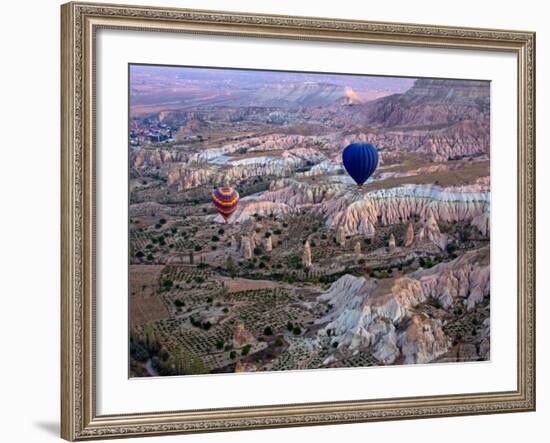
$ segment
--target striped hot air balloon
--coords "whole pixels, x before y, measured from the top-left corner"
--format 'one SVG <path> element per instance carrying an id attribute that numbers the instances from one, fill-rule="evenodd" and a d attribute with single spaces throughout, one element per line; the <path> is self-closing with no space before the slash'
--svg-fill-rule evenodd
<path id="1" fill-rule="evenodd" d="M 238 202 L 240 197 L 237 191 L 231 187 L 227 186 L 223 186 L 216 189 L 211 195 L 212 201 L 216 209 L 222 216 L 226 221 L 230 218 L 233 213 L 237 208 Z"/>

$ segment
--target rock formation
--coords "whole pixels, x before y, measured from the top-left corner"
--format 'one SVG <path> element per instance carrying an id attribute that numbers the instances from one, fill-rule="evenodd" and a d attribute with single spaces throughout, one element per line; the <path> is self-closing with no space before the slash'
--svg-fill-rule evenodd
<path id="1" fill-rule="evenodd" d="M 393 279 L 389 289 L 382 289 L 373 281 L 360 277 L 345 275 L 338 280 L 323 294 L 319 297 L 319 301 L 327 303 L 334 307 L 329 313 L 314 322 L 321 327 L 318 333 L 319 339 L 328 339 L 333 343 L 339 343 L 331 361 L 338 358 L 338 352 L 351 352 L 360 351 L 371 352 L 377 360 L 385 364 L 392 364 L 399 356 L 403 356 L 405 363 L 427 363 L 446 353 L 451 347 L 450 339 L 443 333 L 443 325 L 440 320 L 422 315 L 414 309 L 417 305 L 431 299 L 438 299 L 443 309 L 451 309 L 458 303 L 464 304 L 468 310 L 472 310 L 480 302 L 489 295 L 489 247 L 469 252 L 450 262 L 442 263 L 431 268 Z M 483 349 L 490 348 L 487 343 Z"/>
<path id="2" fill-rule="evenodd" d="M 303 265 L 307 268 L 311 267 L 312 265 L 312 257 L 310 244 L 308 239 L 304 244 L 303 259 Z"/>
<path id="3" fill-rule="evenodd" d="M 233 344 L 234 348 L 240 348 L 248 344 L 252 345 L 256 343 L 256 339 L 252 333 L 246 329 L 244 323 L 241 321 L 237 321 L 234 326 L 233 333 Z"/>
<path id="4" fill-rule="evenodd" d="M 241 254 L 245 259 L 249 259 L 252 258 L 252 254 L 253 250 L 252 243 L 250 238 L 246 236 L 242 236 L 244 237 L 241 239 L 241 243 L 240 250 Z"/>
<path id="5" fill-rule="evenodd" d="M 257 370 L 257 365 L 251 362 L 244 362 L 239 360 L 236 364 L 235 368 L 235 372 L 237 373 L 248 372 L 253 372 Z"/>
<path id="6" fill-rule="evenodd" d="M 264 243 L 264 248 L 266 252 L 271 252 L 273 248 L 272 243 L 272 239 L 270 235 L 269 237 L 265 238 Z"/>
<path id="7" fill-rule="evenodd" d="M 414 228 L 412 223 L 409 223 L 407 227 L 406 235 L 404 241 L 404 247 L 409 247 L 413 244 L 414 240 Z"/>
<path id="8" fill-rule="evenodd" d="M 391 233 L 389 239 L 388 244 L 389 252 L 393 252 L 394 251 L 396 247 L 396 243 L 395 238 L 393 233 Z"/>
<path id="9" fill-rule="evenodd" d="M 345 231 L 343 226 L 339 226 L 337 230 L 337 233 L 336 238 L 337 242 L 340 246 L 344 246 L 346 238 L 345 237 Z"/>
<path id="10" fill-rule="evenodd" d="M 441 249 L 445 249 L 447 242 L 446 236 L 441 234 L 439 227 L 435 218 L 433 214 L 430 214 L 425 221 L 423 225 L 420 229 L 417 236 L 418 241 L 430 241 L 438 245 Z"/>
<path id="11" fill-rule="evenodd" d="M 361 245 L 359 241 L 357 241 L 354 246 L 354 252 L 357 254 L 361 254 Z"/>

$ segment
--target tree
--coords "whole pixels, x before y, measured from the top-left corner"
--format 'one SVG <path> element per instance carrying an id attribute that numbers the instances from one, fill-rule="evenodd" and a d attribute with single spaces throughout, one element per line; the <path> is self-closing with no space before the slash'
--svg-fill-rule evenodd
<path id="1" fill-rule="evenodd" d="M 235 278 L 236 274 L 237 276 L 237 271 L 238 271 L 233 259 L 231 256 L 228 256 L 226 260 L 226 269 L 229 273 L 231 277 L 231 278 Z"/>
<path id="2" fill-rule="evenodd" d="M 264 335 L 269 336 L 273 335 L 273 332 L 270 326 L 268 326 L 264 328 Z"/>
<path id="3" fill-rule="evenodd" d="M 292 330 L 293 334 L 296 335 L 300 335 L 301 333 L 301 328 L 298 326 L 294 326 L 294 328 Z"/>
<path id="4" fill-rule="evenodd" d="M 249 343 L 242 348 L 241 353 L 242 356 L 246 356 L 250 351 L 252 347 Z"/>

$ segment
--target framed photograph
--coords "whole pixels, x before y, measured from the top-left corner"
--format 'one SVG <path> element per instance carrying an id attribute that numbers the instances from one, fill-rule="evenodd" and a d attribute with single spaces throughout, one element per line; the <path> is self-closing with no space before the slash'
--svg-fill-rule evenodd
<path id="1" fill-rule="evenodd" d="M 528 411 L 535 409 L 535 34 L 530 32 L 81 3 L 62 5 L 62 438 L 73 440 Z"/>

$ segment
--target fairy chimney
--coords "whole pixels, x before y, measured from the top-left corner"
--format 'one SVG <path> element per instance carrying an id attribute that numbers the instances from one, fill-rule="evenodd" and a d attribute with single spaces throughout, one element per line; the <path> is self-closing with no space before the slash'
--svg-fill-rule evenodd
<path id="1" fill-rule="evenodd" d="M 396 245 L 395 238 L 393 234 L 394 233 L 390 234 L 388 245 L 389 249 L 390 252 L 394 251 L 396 247 Z"/>
<path id="2" fill-rule="evenodd" d="M 412 223 L 409 223 L 407 228 L 406 235 L 404 241 L 404 245 L 405 247 L 409 247 L 413 244 L 414 240 L 414 229 Z"/>
<path id="3" fill-rule="evenodd" d="M 344 228 L 343 226 L 339 226 L 337 232 L 337 241 L 340 246 L 344 246 L 345 244 L 345 233 Z"/>
<path id="4" fill-rule="evenodd" d="M 303 265 L 307 268 L 311 267 L 312 265 L 311 247 L 310 246 L 309 241 L 306 241 L 304 245 L 303 258 Z"/>
<path id="5" fill-rule="evenodd" d="M 269 237 L 265 238 L 264 243 L 264 247 L 266 252 L 271 252 L 273 248 L 272 243 L 272 239 L 270 235 Z"/>

